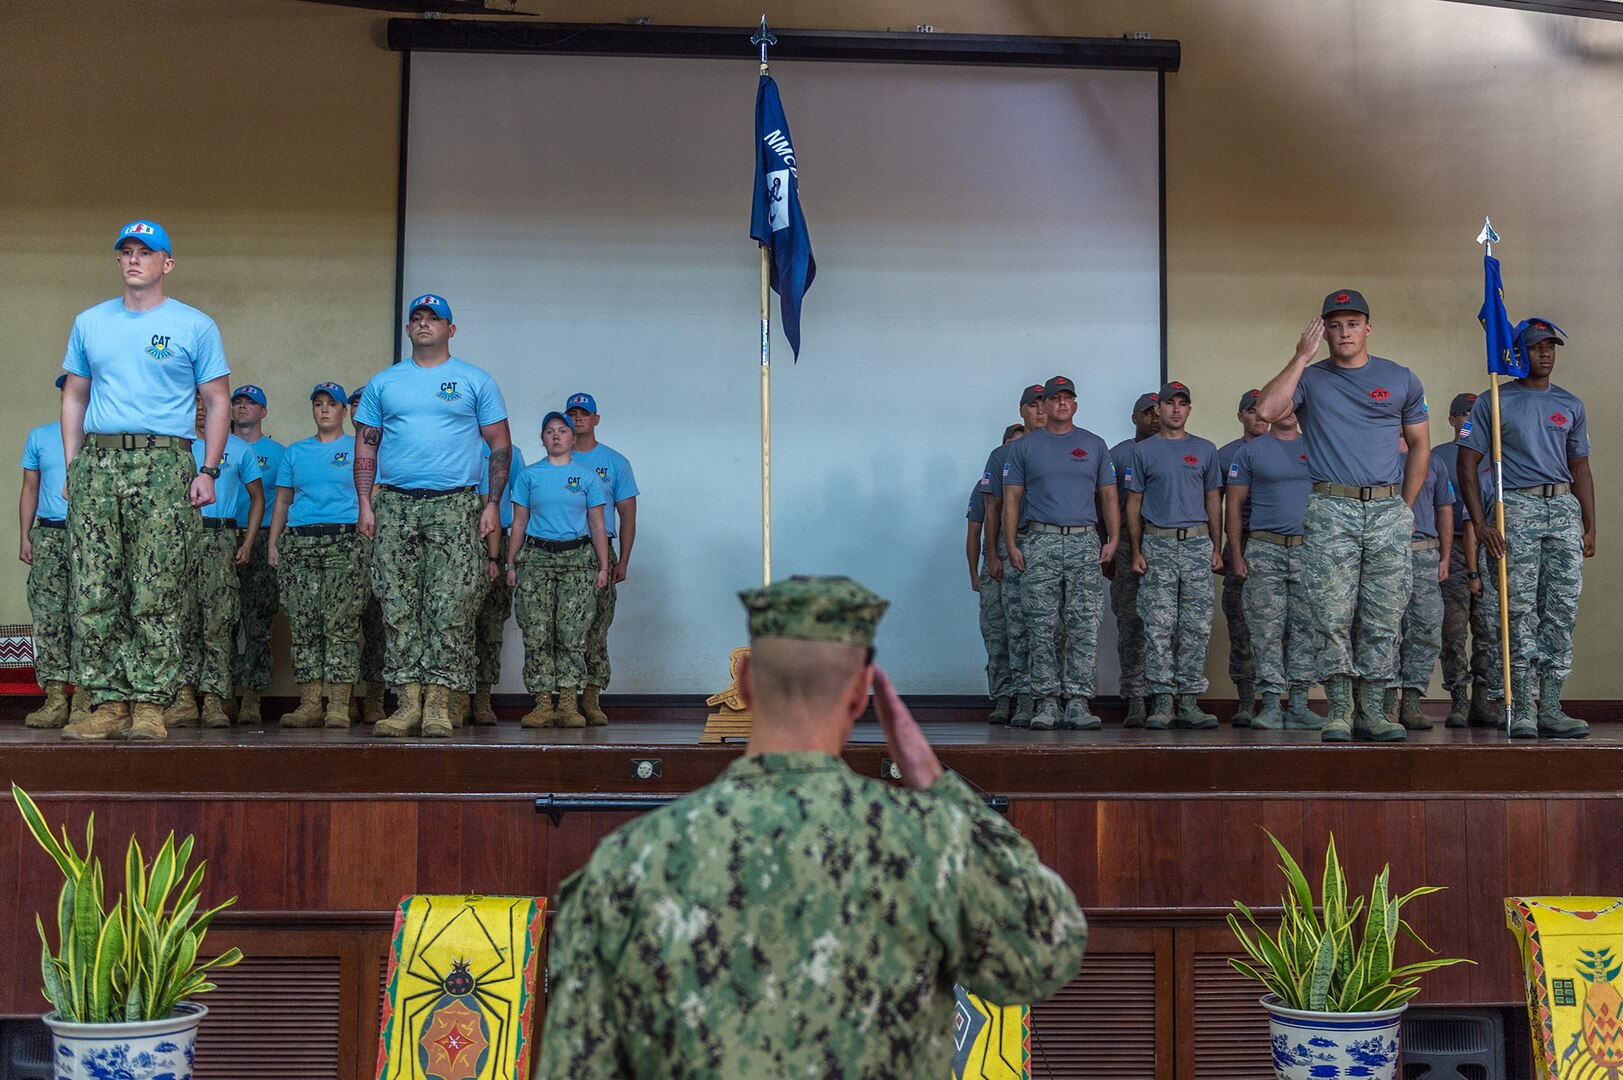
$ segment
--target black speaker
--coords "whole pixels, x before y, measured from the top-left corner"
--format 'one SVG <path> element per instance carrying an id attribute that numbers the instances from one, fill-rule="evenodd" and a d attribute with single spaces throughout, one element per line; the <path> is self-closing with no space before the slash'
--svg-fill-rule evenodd
<path id="1" fill-rule="evenodd" d="M 1506 1080 L 1503 1017 L 1499 1010 L 1438 1009 L 1410 1008 L 1402 1024 L 1402 1080 Z"/>

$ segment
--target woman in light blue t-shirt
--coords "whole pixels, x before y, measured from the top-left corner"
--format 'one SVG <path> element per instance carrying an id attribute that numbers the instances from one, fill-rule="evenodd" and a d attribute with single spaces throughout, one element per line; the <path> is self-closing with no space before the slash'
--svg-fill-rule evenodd
<path id="1" fill-rule="evenodd" d="M 609 500 L 594 470 L 573 464 L 574 430 L 567 418 L 553 411 L 544 418 L 541 435 L 548 458 L 523 469 L 512 483 L 512 525 L 509 537 L 506 569 L 508 584 L 515 588 L 515 610 L 524 641 L 526 689 L 535 697 L 535 708 L 521 719 L 523 727 L 585 727 L 586 720 L 579 708 L 577 695 L 584 682 L 586 637 L 596 605 L 596 592 L 607 586 L 609 561 L 603 509 Z M 559 694 L 556 708 L 551 697 L 555 690 Z"/>

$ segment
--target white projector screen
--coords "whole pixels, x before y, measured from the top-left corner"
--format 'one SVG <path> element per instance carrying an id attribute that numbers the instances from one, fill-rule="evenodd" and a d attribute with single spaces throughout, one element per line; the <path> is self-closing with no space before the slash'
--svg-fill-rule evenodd
<path id="1" fill-rule="evenodd" d="M 774 321 L 772 352 L 773 574 L 847 573 L 892 601 L 876 647 L 904 694 L 984 694 L 984 659 L 965 553 L 965 502 L 1024 385 L 1064 373 L 1084 387 L 1077 421 L 1113 443 L 1128 436 L 1131 401 L 1159 384 L 1161 339 L 1157 74 L 1129 72 L 802 62 L 773 64 L 792 132 L 818 275 L 804 302 L 802 356 L 796 365 Z M 507 399 L 515 444 L 537 461 L 539 419 L 577 389 L 595 394 L 603 418 L 598 437 L 631 458 L 641 490 L 635 548 L 611 637 L 615 694 L 708 694 L 728 685 L 727 652 L 747 639 L 737 591 L 761 584 L 758 255 L 749 233 L 756 64 L 710 60 L 418 53 L 412 54 L 404 232 L 403 293 L 439 292 L 452 302 L 458 330 L 454 353 L 495 373 Z M 520 634 L 509 625 L 500 690 L 522 692 Z M 1101 694 L 1117 689 L 1111 619 L 1101 633 Z"/>

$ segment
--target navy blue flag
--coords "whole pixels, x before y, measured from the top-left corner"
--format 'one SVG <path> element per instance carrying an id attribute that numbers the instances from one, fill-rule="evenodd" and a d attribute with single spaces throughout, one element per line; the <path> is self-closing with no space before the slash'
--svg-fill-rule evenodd
<path id="1" fill-rule="evenodd" d="M 750 236 L 771 251 L 770 285 L 779 295 L 783 331 L 798 361 L 800 342 L 800 310 L 805 293 L 815 279 L 816 267 L 808 232 L 798 196 L 796 158 L 776 84 L 769 75 L 761 75 L 755 110 L 756 134 L 756 168 Z"/>
<path id="2" fill-rule="evenodd" d="M 1484 290 L 1484 303 L 1478 315 L 1486 333 L 1487 368 L 1490 374 L 1518 377 L 1526 376 L 1529 370 L 1526 355 L 1517 347 L 1518 333 L 1509 320 L 1504 303 L 1500 263 L 1493 256 L 1484 256 L 1485 279 Z"/>

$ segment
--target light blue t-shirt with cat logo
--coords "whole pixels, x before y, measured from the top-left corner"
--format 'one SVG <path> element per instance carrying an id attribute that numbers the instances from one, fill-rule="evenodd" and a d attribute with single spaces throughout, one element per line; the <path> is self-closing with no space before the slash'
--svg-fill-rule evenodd
<path id="1" fill-rule="evenodd" d="M 214 482 L 215 502 L 200 509 L 203 518 L 245 520 L 250 505 L 246 485 L 257 479 L 262 479 L 257 459 L 248 444 L 235 435 L 228 435 L 224 451 L 219 463 L 220 475 Z M 201 468 L 205 451 L 204 439 L 195 435 L 195 409 L 192 451 L 195 463 Z M 268 485 L 261 485 L 268 490 Z"/>
<path id="2" fill-rule="evenodd" d="M 261 526 L 268 530 L 275 502 L 274 481 L 279 476 L 279 467 L 285 452 L 285 446 L 269 436 L 264 436 L 252 443 L 244 442 L 256 459 L 265 488 L 266 505 Z M 245 502 L 237 518 L 238 528 L 247 528 L 247 506 Z"/>
<path id="3" fill-rule="evenodd" d="M 292 489 L 292 497 L 287 520 L 288 528 L 320 524 L 354 524 L 358 518 L 358 501 L 353 478 L 355 438 L 345 433 L 330 443 L 311 437 L 292 444 L 282 456 L 276 479 L 276 487 Z"/>
<path id="4" fill-rule="evenodd" d="M 631 464 L 626 457 L 608 446 L 599 443 L 592 451 L 575 451 L 572 456 L 574 461 L 584 464 L 596 473 L 611 506 L 617 507 L 619 502 L 638 496 L 639 492 Z M 617 533 L 617 511 L 605 510 L 605 523 L 607 536 L 612 539 Z"/>
<path id="5" fill-rule="evenodd" d="M 544 460 L 524 468 L 513 485 L 513 503 L 530 511 L 525 535 L 553 541 L 566 541 L 588 536 L 587 509 L 606 505 L 609 500 L 594 470 L 574 461 L 560 466 Z"/>
<path id="6" fill-rule="evenodd" d="M 377 483 L 404 488 L 440 490 L 477 486 L 483 462 L 480 447 L 485 444 L 479 428 L 508 419 L 505 403 L 494 378 L 486 371 L 454 356 L 437 366 L 420 368 L 410 357 L 371 377 L 354 412 L 357 424 L 382 428 Z"/>
<path id="7" fill-rule="evenodd" d="M 81 312 L 74 321 L 62 366 L 67 372 L 90 379 L 90 393 L 83 426 L 87 434 L 139 433 L 195 438 L 195 398 L 197 386 L 229 374 L 220 333 L 211 317 L 170 297 L 151 311 L 133 312 L 125 308 L 122 298 L 114 298 Z"/>

